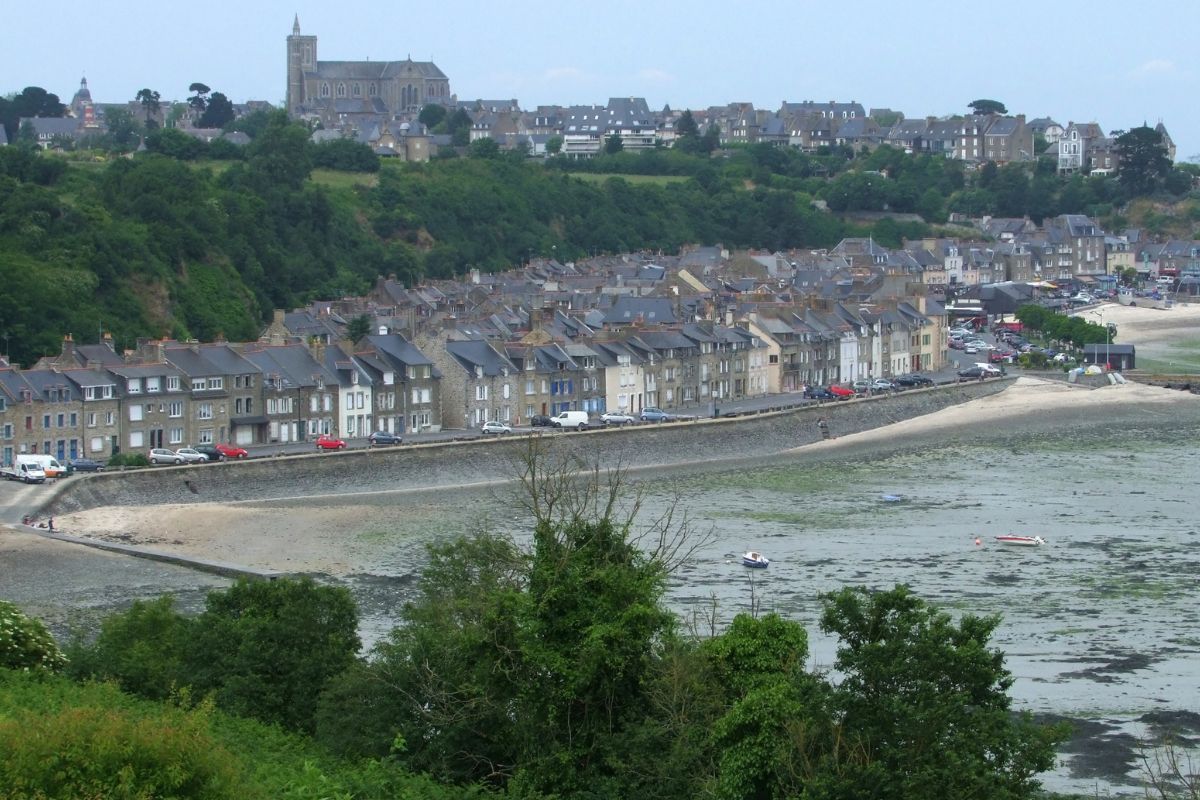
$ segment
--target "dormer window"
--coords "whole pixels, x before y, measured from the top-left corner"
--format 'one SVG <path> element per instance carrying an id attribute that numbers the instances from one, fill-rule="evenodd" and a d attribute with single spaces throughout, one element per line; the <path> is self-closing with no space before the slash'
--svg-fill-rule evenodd
<path id="1" fill-rule="evenodd" d="M 132 395 L 142 393 L 142 380 L 139 378 L 130 378 L 127 382 L 127 392 Z"/>

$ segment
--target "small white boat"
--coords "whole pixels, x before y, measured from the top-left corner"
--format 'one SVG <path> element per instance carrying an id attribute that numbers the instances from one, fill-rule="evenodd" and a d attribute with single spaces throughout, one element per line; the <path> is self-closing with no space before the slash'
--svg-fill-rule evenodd
<path id="1" fill-rule="evenodd" d="M 771 561 L 757 551 L 748 551 L 742 555 L 742 562 L 744 566 L 752 568 L 767 568 Z"/>
<path id="2" fill-rule="evenodd" d="M 1047 543 L 1041 536 L 1004 535 L 1000 535 L 995 537 L 996 541 L 1001 544 L 1020 546 L 1039 546 Z"/>
<path id="3" fill-rule="evenodd" d="M 905 498 L 901 495 L 891 494 L 883 494 L 880 498 L 883 502 L 894 503 L 903 502 Z"/>

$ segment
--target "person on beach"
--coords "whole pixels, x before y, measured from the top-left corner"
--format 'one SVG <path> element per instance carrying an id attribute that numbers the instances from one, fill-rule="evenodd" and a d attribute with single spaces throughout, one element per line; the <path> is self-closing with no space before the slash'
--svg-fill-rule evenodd
<path id="1" fill-rule="evenodd" d="M 827 421 L 823 417 L 818 419 L 817 424 L 823 440 L 826 440 L 830 438 L 830 434 Z"/>

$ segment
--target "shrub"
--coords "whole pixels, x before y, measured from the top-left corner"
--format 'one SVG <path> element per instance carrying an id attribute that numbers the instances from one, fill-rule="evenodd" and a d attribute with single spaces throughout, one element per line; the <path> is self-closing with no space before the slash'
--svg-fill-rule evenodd
<path id="1" fill-rule="evenodd" d="M 65 666 L 67 660 L 41 621 L 29 618 L 10 602 L 0 601 L 0 667 L 14 670 L 56 672 Z"/>
<path id="2" fill-rule="evenodd" d="M 42 689 L 0 679 L 5 691 L 18 696 L 18 707 L 0 716 L 0 800 L 23 798 L 148 798 L 161 797 L 217 799 L 256 796 L 246 791 L 243 766 L 229 751 L 217 744 L 209 731 L 208 710 L 189 712 L 167 707 L 130 707 L 112 687 L 95 687 L 87 698 L 61 695 L 67 685 Z"/>
<path id="3" fill-rule="evenodd" d="M 108 467 L 146 467 L 150 466 L 148 458 L 144 454 L 138 453 L 117 453 L 109 458 L 106 465 Z"/>

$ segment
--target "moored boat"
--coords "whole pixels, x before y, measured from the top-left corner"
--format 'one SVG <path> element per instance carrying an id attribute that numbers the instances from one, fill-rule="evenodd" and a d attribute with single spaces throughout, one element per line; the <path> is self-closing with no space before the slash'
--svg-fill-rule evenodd
<path id="1" fill-rule="evenodd" d="M 1044 539 L 1040 536 L 1006 535 L 1000 535 L 995 537 L 996 541 L 1001 544 L 1020 546 L 1039 546 L 1046 543 Z"/>
<path id="2" fill-rule="evenodd" d="M 744 566 L 752 568 L 767 568 L 770 563 L 769 559 L 756 551 L 748 551 L 742 555 L 742 562 Z"/>

